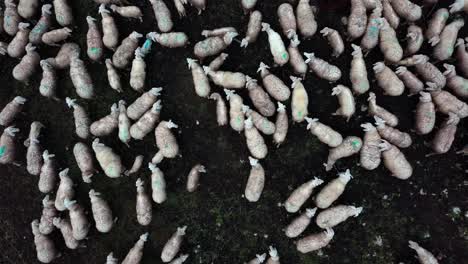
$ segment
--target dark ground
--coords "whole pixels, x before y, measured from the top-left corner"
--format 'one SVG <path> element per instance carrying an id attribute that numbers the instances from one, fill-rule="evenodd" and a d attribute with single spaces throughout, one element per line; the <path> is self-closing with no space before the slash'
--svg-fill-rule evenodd
<path id="1" fill-rule="evenodd" d="M 267 173 L 266 187 L 259 202 L 251 204 L 241 197 L 250 170 L 244 136 L 227 127 L 216 127 L 215 102 L 197 97 L 193 91 L 191 75 L 184 59 L 192 56 L 193 44 L 201 38 L 201 29 L 232 25 L 244 33 L 248 19 L 237 0 L 209 1 L 207 10 L 198 16 L 193 8 L 188 8 L 188 18 L 176 21 L 175 30 L 187 32 L 192 41 L 187 49 L 168 50 L 157 46 L 146 60 L 148 67 L 147 87 L 163 86 L 163 119 L 171 119 L 179 125 L 177 136 L 183 157 L 166 161 L 161 165 L 168 183 L 168 201 L 154 207 L 153 221 L 149 227 L 138 226 L 135 215 L 135 180 L 140 176 L 148 182 L 150 173 L 146 168 L 129 178 L 111 179 L 98 174 L 91 185 L 83 183 L 71 150 L 76 140 L 72 115 L 63 102 L 50 101 L 40 96 L 37 90 L 41 73 L 28 84 L 21 84 L 12 78 L 11 71 L 18 60 L 3 57 L 0 67 L 1 74 L 0 103 L 2 107 L 16 95 L 26 96 L 29 100 L 24 112 L 14 124 L 21 129 L 17 143 L 26 139 L 31 121 L 37 120 L 47 125 L 41 140 L 44 146 L 56 155 L 61 168 L 70 167 L 70 174 L 77 186 L 77 199 L 89 209 L 88 189 L 93 188 L 104 194 L 119 220 L 109 235 L 91 231 L 85 247 L 73 251 L 66 249 L 58 232 L 52 236 L 63 255 L 55 263 L 104 263 L 106 255 L 112 250 L 120 260 L 143 232 L 151 232 L 145 249 L 143 263 L 160 263 L 160 249 L 178 226 L 187 225 L 188 230 L 182 251 L 191 254 L 186 263 L 242 263 L 267 250 L 269 244 L 277 247 L 283 263 L 417 263 L 413 251 L 408 248 L 407 240 L 415 240 L 439 257 L 442 263 L 453 264 L 468 263 L 468 220 L 464 215 L 468 210 L 466 158 L 456 155 L 455 151 L 468 143 L 466 121 L 460 123 L 453 149 L 448 154 L 427 158 L 423 155 L 432 151 L 426 146 L 432 135 L 421 137 L 412 133 L 414 144 L 404 152 L 415 167 L 414 176 L 406 182 L 392 178 L 383 166 L 372 172 L 365 171 L 357 166 L 358 156 L 339 161 L 334 171 L 326 173 L 321 165 L 327 157 L 327 148 L 305 130 L 305 124 L 291 125 L 286 144 L 276 149 L 268 138 L 270 154 L 262 163 Z M 321 254 L 313 253 L 305 255 L 298 253 L 293 242 L 285 237 L 281 229 L 296 215 L 289 215 L 277 204 L 284 201 L 293 188 L 316 175 L 327 180 L 349 167 L 354 177 L 338 203 L 364 206 L 363 214 L 336 227 L 334 240 Z M 0 170 L 0 263 L 36 263 L 35 250 L 29 222 L 40 217 L 42 195 L 37 188 L 37 177 L 29 176 L 24 167 L 2 166 Z M 370 120 L 362 111 L 347 124 L 342 118 L 329 115 L 337 108 L 336 99 L 330 96 L 332 85 L 309 74 L 305 83 L 310 99 L 310 112 L 345 135 L 363 135 L 359 125 Z M 108 88 L 104 63 L 87 62 L 97 89 L 97 99 L 88 102 L 78 101 L 86 106 L 93 120 L 106 115 L 111 104 L 123 97 L 129 103 L 139 96 L 127 85 L 122 96 Z M 231 55 L 223 69 L 241 71 L 257 78 L 256 69 L 260 61 L 273 64 L 264 32 L 258 42 L 243 51 L 235 43 L 227 52 Z M 130 142 L 130 149 L 118 142 L 116 135 L 101 140 L 115 149 L 129 166 L 135 155 L 144 153 L 148 160 L 155 152 L 154 136 L 149 136 L 142 142 Z M 416 98 L 378 96 L 378 102 L 400 116 L 402 131 L 411 129 Z M 320 1 L 319 27 L 329 26 L 344 31 L 339 19 L 347 13 L 346 1 Z M 88 0 L 72 1 L 76 19 L 73 38 L 84 48 L 86 29 L 85 15 L 97 16 L 97 5 Z M 138 1 L 138 5 L 144 8 L 146 24 L 117 18 L 123 38 L 133 30 L 146 33 L 156 28 L 148 1 Z M 201 186 L 195 194 L 185 192 L 185 178 L 191 167 L 198 162 L 206 165 L 208 173 L 202 176 Z M 313 39 L 300 44 L 301 51 L 314 51 L 319 57 L 330 59 L 330 51 L 325 42 L 317 33 Z M 260 1 L 257 8 L 263 12 L 266 21 L 279 31 L 275 10 L 281 1 Z M 76 97 L 67 72 L 60 73 L 59 95 Z M 342 84 L 349 85 L 347 74 L 350 62 L 350 48 L 347 44 L 346 55 L 332 61 L 345 72 Z M 289 83 L 290 66 L 272 71 Z M 373 63 L 382 59 L 380 52 L 374 51 L 366 58 L 369 69 Z M 41 47 L 43 57 L 54 55 L 57 49 Z M 21 148 L 19 162 L 25 164 L 25 150 Z M 320 231 L 311 225 L 304 234 Z M 379 235 L 383 240 L 381 247 L 374 242 Z M 366 97 L 358 97 L 359 106 L 365 103 Z M 128 82 L 129 71 L 125 71 L 123 81 Z M 381 93 L 374 83 L 371 90 Z M 399 30 L 403 37 L 406 26 Z M 453 213 L 458 206 L 462 213 Z M 174 18 L 176 13 L 171 3 Z"/>

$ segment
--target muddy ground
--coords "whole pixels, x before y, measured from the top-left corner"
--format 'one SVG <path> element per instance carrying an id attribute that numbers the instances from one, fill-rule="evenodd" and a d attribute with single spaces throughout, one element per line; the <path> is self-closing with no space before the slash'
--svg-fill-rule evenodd
<path id="1" fill-rule="evenodd" d="M 27 84 L 17 83 L 10 74 L 18 60 L 2 57 L 0 67 L 1 76 L 0 103 L 1 108 L 17 94 L 29 98 L 24 112 L 14 123 L 20 130 L 18 144 L 26 139 L 31 121 L 38 120 L 47 126 L 40 141 L 51 153 L 55 153 L 61 169 L 68 167 L 76 185 L 78 201 L 90 210 L 88 191 L 93 188 L 102 193 L 109 202 L 118 221 L 110 234 L 100 234 L 93 228 L 83 247 L 73 251 L 65 248 L 59 233 L 54 231 L 53 238 L 62 254 L 55 263 L 104 263 L 106 255 L 111 251 L 121 260 L 142 232 L 150 232 L 150 237 L 145 249 L 143 263 L 160 263 L 160 249 L 178 226 L 188 225 L 188 229 L 182 252 L 191 254 L 186 263 L 242 263 L 267 250 L 270 244 L 278 248 L 282 263 L 417 263 L 413 251 L 408 248 L 408 239 L 417 241 L 447 264 L 468 263 L 468 192 L 467 159 L 454 153 L 468 142 L 466 120 L 460 123 L 453 149 L 447 154 L 425 158 L 431 151 L 427 144 L 433 135 L 419 136 L 411 132 L 415 144 L 403 151 L 416 169 L 412 178 L 404 182 L 392 177 L 383 166 L 374 171 L 365 171 L 358 166 L 358 156 L 339 161 L 331 172 L 326 173 L 322 165 L 327 155 L 327 148 L 307 132 L 304 124 L 291 125 L 286 143 L 277 149 L 267 137 L 270 153 L 262 163 L 267 175 L 266 185 L 259 203 L 248 203 L 242 196 L 250 168 L 245 138 L 229 128 L 216 126 L 215 102 L 195 96 L 191 76 L 184 59 L 192 56 L 193 45 L 200 39 L 201 29 L 234 25 L 243 35 L 248 19 L 237 0 L 209 0 L 207 9 L 199 17 L 192 7 L 184 19 L 176 18 L 175 31 L 186 31 L 192 41 L 187 48 L 171 50 L 156 46 L 146 60 L 148 67 L 147 87 L 163 86 L 163 119 L 171 119 L 180 126 L 177 131 L 182 157 L 162 162 L 168 185 L 168 200 L 161 205 L 154 205 L 153 220 L 149 227 L 138 226 L 135 215 L 135 181 L 139 176 L 148 182 L 150 173 L 145 167 L 135 176 L 112 179 L 96 173 L 90 185 L 83 183 L 71 150 L 78 138 L 74 133 L 72 114 L 63 101 L 66 96 L 76 97 L 67 71 L 60 72 L 59 102 L 48 100 L 38 94 L 40 72 Z M 295 215 L 288 214 L 279 206 L 296 186 L 315 176 L 329 180 L 348 167 L 354 176 L 338 203 L 365 207 L 363 214 L 336 227 L 336 234 L 331 244 L 320 252 L 304 255 L 297 252 L 293 241 L 285 237 L 282 230 Z M 35 250 L 30 225 L 32 220 L 40 217 L 42 195 L 37 188 L 37 177 L 29 176 L 25 169 L 25 148 L 21 148 L 18 162 L 24 166 L 0 166 L 0 263 L 36 263 Z M 326 124 L 330 124 L 344 135 L 363 135 L 359 124 L 372 120 L 361 110 L 349 123 L 331 114 L 338 106 L 335 98 L 330 96 L 332 85 L 309 74 L 304 83 L 310 98 L 309 112 Z M 95 100 L 78 102 L 86 106 L 93 121 L 107 114 L 112 103 L 122 98 L 131 103 L 138 95 L 126 84 L 124 94 L 116 93 L 108 87 L 104 63 L 93 63 L 85 58 L 98 92 Z M 258 78 L 256 71 L 260 61 L 273 64 L 264 32 L 258 41 L 243 51 L 235 43 L 228 50 L 229 58 L 223 69 L 243 72 Z M 377 93 L 379 103 L 398 115 L 402 130 L 411 130 L 417 97 L 384 97 L 374 82 L 371 89 Z M 346 46 L 346 54 L 333 60 L 327 42 L 318 34 L 300 45 L 302 51 L 313 52 L 339 66 L 346 75 L 340 82 L 349 86 L 350 46 Z M 115 135 L 100 139 L 120 153 L 128 167 L 136 154 L 144 154 L 147 161 L 156 151 L 153 135 L 141 142 L 132 141 L 129 148 L 120 143 Z M 76 21 L 72 39 L 85 48 L 86 15 L 97 17 L 97 5 L 89 0 L 71 1 Z M 329 26 L 344 32 L 340 17 L 347 15 L 347 1 L 320 1 L 319 27 Z M 134 30 L 144 33 L 157 29 L 148 1 L 135 1 L 145 12 L 145 23 L 117 18 L 122 38 Z M 200 189 L 194 193 L 185 192 L 186 175 L 195 163 L 203 163 L 209 172 L 202 176 Z M 258 8 L 273 28 L 279 29 L 275 10 L 283 0 L 259 1 Z M 373 63 L 383 59 L 376 49 L 365 58 L 370 71 Z M 290 66 L 271 70 L 289 83 Z M 46 57 L 56 54 L 56 48 L 40 47 L 41 56 Z M 319 232 L 318 228 L 311 224 L 304 234 Z M 365 95 L 357 98 L 359 106 L 366 104 Z M 406 24 L 398 30 L 403 42 Z M 166 1 L 176 17 L 172 1 Z M 432 7 L 425 7 L 425 14 L 432 12 Z M 128 69 L 122 78 L 128 83 Z M 244 90 L 241 94 L 250 103 Z M 379 236 L 383 243 L 375 243 Z M 3 34 L 2 41 L 10 40 Z M 466 38 L 467 29 L 461 35 Z M 309 200 L 307 207 L 314 206 Z"/>

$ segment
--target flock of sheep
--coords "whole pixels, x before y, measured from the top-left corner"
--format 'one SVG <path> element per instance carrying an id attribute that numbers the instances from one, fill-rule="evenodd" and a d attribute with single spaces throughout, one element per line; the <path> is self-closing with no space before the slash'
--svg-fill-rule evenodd
<path id="1" fill-rule="evenodd" d="M 261 162 L 269 153 L 264 136 L 271 136 L 278 147 L 286 142 L 290 123 L 306 123 L 309 132 L 330 148 L 328 157 L 324 164 L 325 170 L 330 171 L 338 160 L 359 154 L 361 168 L 372 171 L 383 164 L 392 176 L 405 181 L 413 175 L 413 166 L 401 150 L 412 145 L 412 135 L 398 129 L 399 118 L 378 104 L 376 94 L 370 89 L 382 89 L 385 96 L 420 95 L 414 118 L 414 132 L 420 135 L 432 133 L 436 127 L 436 111 L 445 114 L 446 118 L 434 132 L 429 155 L 446 153 L 450 150 L 460 121 L 468 115 L 468 106 L 463 100 L 468 98 L 468 59 L 465 40 L 457 35 L 465 23 L 457 12 L 468 12 L 468 2 L 456 0 L 449 9 L 441 8 L 435 11 L 424 29 L 416 24 L 422 17 L 422 8 L 408 0 L 351 0 L 349 15 L 345 20 L 347 31 L 341 33 L 334 29 L 320 25 L 315 18 L 317 7 L 310 5 L 309 0 L 290 1 L 277 8 L 280 32 L 263 22 L 262 13 L 255 9 L 256 0 L 242 0 L 241 4 L 249 18 L 244 39 L 238 39 L 239 33 L 235 27 L 226 27 L 203 30 L 204 39 L 194 45 L 193 55 L 198 59 L 186 58 L 193 77 L 194 91 L 198 96 L 216 101 L 216 115 L 219 126 L 229 125 L 235 131 L 244 133 L 250 156 L 251 169 L 243 196 L 252 203 L 260 200 L 265 183 L 265 171 Z M 173 32 L 173 18 L 164 0 L 149 0 L 153 8 L 158 31 L 142 34 L 135 31 L 121 40 L 114 16 L 144 20 L 140 7 L 124 4 L 119 0 L 94 0 L 99 6 L 100 24 L 91 16 L 86 17 L 88 28 L 85 48 L 67 40 L 71 33 L 70 26 L 78 20 L 66 0 L 57 0 L 39 7 L 39 0 L 5 0 L 0 31 L 13 37 L 9 43 L 0 42 L 0 53 L 22 60 L 12 70 L 13 78 L 25 83 L 42 67 L 42 78 L 38 88 L 40 94 L 58 102 L 64 100 L 57 97 L 57 70 L 67 70 L 80 101 L 67 97 L 64 101 L 73 111 L 76 135 L 84 141 L 93 137 L 92 146 L 78 141 L 72 149 L 84 183 L 91 184 L 93 176 L 99 168 L 110 179 L 137 173 L 143 165 L 144 155 L 137 156 L 129 170 L 114 150 L 99 141 L 99 137 L 113 136 L 116 130 L 121 143 L 128 145 L 132 140 L 141 140 L 154 131 L 157 150 L 148 166 L 151 172 L 151 197 L 140 177 L 136 182 L 136 219 L 140 225 L 148 226 L 152 219 L 152 203 L 162 204 L 167 198 L 164 174 L 157 166 L 166 159 L 176 158 L 180 153 L 176 135 L 171 130 L 179 127 L 171 120 L 159 120 L 163 105 L 159 98 L 162 87 L 146 89 L 146 57 L 155 43 L 167 48 L 185 48 L 190 40 L 185 32 Z M 92 223 L 86 214 L 86 210 L 75 198 L 74 184 L 66 168 L 60 171 L 53 156 L 40 142 L 42 123 L 33 121 L 27 141 L 26 167 L 29 174 L 39 177 L 38 188 L 44 195 L 42 216 L 31 223 L 38 260 L 44 263 L 52 262 L 59 254 L 49 235 L 57 229 L 61 232 L 67 248 L 74 249 L 86 238 Z M 316 207 L 304 209 L 284 230 L 287 237 L 295 240 L 298 252 L 306 253 L 318 250 L 328 245 L 336 234 L 332 228 L 352 217 L 357 217 L 364 208 L 336 203 L 352 176 L 350 170 L 345 170 L 319 190 L 312 200 Z M 368 95 L 367 113 L 376 121 L 361 124 L 365 136 L 343 135 L 330 125 L 322 123 L 309 112 L 308 88 L 301 82 L 308 72 L 335 85 L 329 93 L 336 97 L 340 106 L 334 114 L 351 121 L 356 114 L 355 97 Z M 113 105 L 109 114 L 95 121 L 91 120 L 83 104 L 95 97 L 95 88 L 83 56 L 92 61 L 105 63 L 109 86 L 118 93 L 124 92 L 119 71 L 130 68 L 130 87 L 142 95 L 128 106 L 123 99 Z M 228 56 L 223 50 L 236 43 L 247 49 L 252 47 L 263 31 L 267 37 L 275 68 L 290 65 L 296 76 L 290 76 L 290 84 L 269 71 L 270 66 L 262 62 L 258 69 L 260 81 L 241 72 L 222 71 L 222 67 Z M 16 152 L 18 145 L 14 135 L 20 131 L 12 125 L 27 102 L 26 98 L 18 95 L 0 111 L 0 126 L 5 127 L 0 138 L 0 164 L 15 164 L 18 159 Z M 333 57 L 340 57 L 348 44 L 353 49 L 350 69 L 343 69 L 315 55 L 299 49 L 300 39 L 309 39 L 318 32 L 327 38 Z M 115 221 L 108 202 L 92 188 L 89 195 L 95 228 L 102 233 L 110 232 Z M 282 205 L 288 213 L 298 213 L 324 181 L 315 177 L 297 187 Z M 184 262 L 189 256 L 179 253 L 187 227 L 180 227 L 162 248 L 161 261 L 175 264 Z M 140 263 L 148 233 L 139 238 L 121 263 Z M 196 192 L 205 166 L 196 163 L 187 177 L 187 192 Z M 181 18 L 185 15 L 185 5 L 189 3 L 201 12 L 206 8 L 205 0 L 172 0 Z M 415 250 L 421 264 L 439 263 L 434 256 L 415 242 L 409 240 L 409 246 Z M 386 60 L 373 64 L 373 79 L 367 71 L 365 54 L 378 48 Z M 270 247 L 268 261 L 266 253 L 258 255 L 248 263 L 281 263 L 277 249 Z M 42 58 L 36 50 L 37 45 L 61 46 L 56 57 Z M 301 236 L 317 213 L 315 222 L 324 232 Z M 398 39 L 396 32 L 403 20 L 409 24 L 405 41 Z M 434 49 L 431 55 L 418 53 L 426 40 Z M 351 88 L 338 83 L 344 76 L 350 76 Z M 242 95 L 244 89 L 253 105 L 248 106 Z M 112 58 L 104 58 L 104 49 L 113 51 Z M 111 252 L 106 263 L 118 263 Z M 444 61 L 442 72 L 434 63 Z M 213 84 L 224 89 L 212 93 Z M 425 0 L 426 5 L 436 4 L 438 0 Z M 370 87 L 374 77 L 378 87 Z M 456 66 L 448 64 L 447 60 L 456 61 Z M 37 21 L 33 27 L 25 21 Z M 460 153 L 468 154 L 466 146 Z"/>

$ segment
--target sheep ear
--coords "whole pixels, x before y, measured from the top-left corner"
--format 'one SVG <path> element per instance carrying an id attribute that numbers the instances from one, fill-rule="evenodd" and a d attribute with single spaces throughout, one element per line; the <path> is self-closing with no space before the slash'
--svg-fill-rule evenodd
<path id="1" fill-rule="evenodd" d="M 139 239 L 144 242 L 146 242 L 148 238 L 149 234 L 148 232 L 143 234 L 142 234 Z"/>
<path id="2" fill-rule="evenodd" d="M 317 209 L 316 207 L 312 209 L 308 208 L 306 210 L 306 215 L 310 218 L 312 218 L 316 213 Z"/>
<path id="3" fill-rule="evenodd" d="M 355 207 L 353 208 L 355 213 L 354 212 L 354 217 L 355 217 L 359 216 L 362 212 L 363 211 L 363 207 Z"/>
<path id="4" fill-rule="evenodd" d="M 353 49 L 352 56 L 362 56 L 362 50 L 360 46 L 353 44 L 351 44 L 351 45 Z"/>
<path id="5" fill-rule="evenodd" d="M 261 24 L 262 26 L 262 31 L 267 31 L 271 29 L 269 24 L 267 23 L 263 23 Z"/>
<path id="6" fill-rule="evenodd" d="M 248 48 L 247 47 L 249 43 L 249 39 L 250 38 L 246 37 L 242 39 L 241 42 L 240 47 L 244 48 Z"/>
<path id="7" fill-rule="evenodd" d="M 286 106 L 280 102 L 278 102 L 278 104 L 277 111 L 280 112 L 285 112 L 286 108 Z"/>
<path id="8" fill-rule="evenodd" d="M 257 72 L 261 72 L 270 68 L 269 66 L 262 62 L 261 62 L 257 71 Z"/>
<path id="9" fill-rule="evenodd" d="M 329 238 L 333 237 L 334 235 L 334 230 L 330 228 L 327 228 L 325 231 L 326 236 Z"/>
<path id="10" fill-rule="evenodd" d="M 198 167 L 198 172 L 202 173 L 206 173 L 207 172 L 205 166 L 201 165 Z"/>
<path id="11" fill-rule="evenodd" d="M 168 120 L 170 121 L 167 121 L 167 128 L 170 129 L 174 128 L 178 128 L 178 124 L 177 126 L 172 120 Z"/>
<path id="12" fill-rule="evenodd" d="M 248 156 L 250 164 L 252 167 L 256 167 L 258 164 L 258 160 L 254 158 L 249 156 L 249 158 Z"/>
<path id="13" fill-rule="evenodd" d="M 187 226 L 182 226 L 184 227 L 178 227 L 177 230 L 177 234 L 180 236 L 182 236 L 186 234 L 186 232 Z"/>
<path id="14" fill-rule="evenodd" d="M 212 72 L 209 66 L 203 66 L 203 70 L 205 74 L 210 74 L 208 73 Z"/>
<path id="15" fill-rule="evenodd" d="M 428 87 L 427 86 L 426 90 L 431 91 L 433 91 L 440 90 L 437 84 L 433 82 L 426 82 L 426 84 Z"/>

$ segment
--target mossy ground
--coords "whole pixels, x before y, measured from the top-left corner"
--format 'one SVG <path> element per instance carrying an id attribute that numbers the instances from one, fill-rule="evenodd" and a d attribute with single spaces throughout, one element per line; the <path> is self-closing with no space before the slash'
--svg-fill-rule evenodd
<path id="1" fill-rule="evenodd" d="M 24 112 L 15 124 L 22 130 L 18 137 L 18 143 L 26 139 L 30 121 L 39 120 L 47 127 L 40 142 L 56 156 L 61 168 L 70 167 L 70 174 L 76 184 L 78 201 L 90 209 L 87 193 L 91 187 L 102 193 L 109 202 L 118 221 L 110 234 L 100 234 L 93 229 L 82 248 L 72 251 L 65 248 L 58 232 L 52 236 L 63 255 L 55 263 L 104 263 L 106 255 L 111 251 L 121 260 L 142 232 L 151 232 L 145 249 L 143 263 L 160 263 L 160 249 L 178 226 L 188 225 L 187 234 L 182 251 L 191 255 L 186 263 L 242 263 L 267 250 L 269 245 L 277 247 L 283 263 L 418 263 L 407 245 L 407 240 L 415 240 L 441 258 L 441 263 L 453 264 L 468 263 L 468 219 L 463 215 L 468 209 L 466 159 L 453 152 L 468 143 L 466 121 L 460 124 L 452 151 L 444 155 L 425 157 L 431 150 L 427 145 L 432 135 L 421 137 L 412 133 L 414 144 L 404 151 L 415 168 L 414 176 L 406 182 L 392 178 L 383 166 L 370 173 L 357 166 L 358 157 L 340 160 L 333 171 L 326 173 L 322 166 L 327 154 L 327 148 L 307 132 L 304 124 L 292 124 L 286 143 L 277 150 L 268 136 L 270 155 L 262 162 L 267 174 L 265 190 L 259 202 L 251 204 L 241 197 L 249 173 L 248 154 L 244 137 L 227 127 L 216 127 L 215 102 L 196 97 L 185 59 L 192 56 L 193 45 L 200 39 L 201 29 L 232 25 L 244 33 L 248 19 L 237 0 L 208 1 L 207 10 L 198 17 L 194 8 L 188 8 L 188 18 L 178 19 L 171 2 L 167 0 L 176 22 L 175 31 L 185 31 L 192 41 L 186 49 L 170 50 L 156 46 L 146 60 L 148 67 L 147 87 L 163 86 L 163 119 L 171 119 L 179 125 L 177 136 L 181 149 L 182 157 L 164 162 L 161 166 L 168 184 L 168 200 L 161 205 L 154 205 L 153 221 L 149 227 L 138 226 L 135 216 L 135 180 L 141 176 L 148 184 L 150 172 L 145 167 L 136 175 L 111 180 L 100 173 L 94 176 L 92 185 L 83 183 L 71 150 L 77 140 L 71 112 L 64 103 L 47 100 L 38 94 L 39 73 L 27 84 L 17 83 L 10 72 L 18 60 L 3 57 L 0 67 L 2 86 L 0 90 L 0 106 L 4 105 L 16 95 L 24 95 L 29 99 Z M 282 230 L 295 215 L 288 214 L 277 204 L 284 201 L 293 188 L 316 175 L 327 181 L 349 167 L 354 177 L 338 203 L 364 206 L 363 214 L 336 227 L 336 234 L 331 244 L 320 252 L 303 255 L 296 251 L 293 241 L 286 238 Z M 27 174 L 25 167 L 1 166 L 0 171 L 0 263 L 32 263 L 36 261 L 30 222 L 40 216 L 42 195 L 37 189 L 37 178 Z M 361 111 L 347 124 L 342 118 L 330 115 L 337 109 L 336 99 L 330 96 L 332 85 L 309 74 L 304 82 L 310 98 L 310 113 L 325 123 L 330 124 L 345 135 L 362 135 L 360 124 L 371 120 Z M 86 60 L 97 90 L 97 99 L 88 102 L 78 101 L 86 106 L 93 120 L 106 115 L 112 103 L 122 98 L 129 102 L 139 96 L 126 84 L 124 94 L 118 94 L 108 87 L 104 63 L 92 63 Z M 235 42 L 228 50 L 229 57 L 223 69 L 239 71 L 258 77 L 256 70 L 261 60 L 272 65 L 266 36 L 263 32 L 258 42 L 242 51 Z M 372 82 L 372 90 L 378 92 L 378 102 L 401 117 L 401 130 L 411 130 L 416 97 L 382 97 L 376 84 Z M 136 154 L 144 154 L 147 161 L 156 151 L 153 135 L 149 136 L 142 142 L 131 142 L 129 148 L 119 142 L 115 135 L 101 140 L 122 155 L 125 164 L 129 167 Z M 330 59 L 331 51 L 322 37 L 317 33 L 312 40 L 304 41 L 299 48 L 303 51 L 313 52 L 339 66 L 345 74 L 342 83 L 349 86 L 350 46 L 346 46 L 346 54 L 337 59 Z M 72 38 L 85 50 L 86 15 L 97 17 L 97 5 L 90 0 L 72 1 L 76 21 Z M 347 15 L 346 1 L 320 1 L 319 27 L 328 26 L 344 31 L 340 17 Z M 146 33 L 157 29 L 148 1 L 134 1 L 145 10 L 145 24 L 117 18 L 122 39 L 133 30 Z M 202 175 L 200 189 L 192 194 L 185 191 L 185 180 L 190 168 L 197 163 L 204 163 L 209 173 Z M 259 1 L 258 8 L 264 15 L 264 19 L 279 31 L 276 9 L 281 0 Z M 66 71 L 61 71 L 60 76 L 59 97 L 76 96 Z M 376 49 L 365 58 L 370 72 L 373 63 L 383 58 Z M 289 67 L 271 70 L 287 82 L 292 73 Z M 56 48 L 40 47 L 43 57 L 54 55 Z M 367 103 L 364 95 L 356 99 L 360 106 Z M 20 148 L 19 162 L 24 164 L 24 149 Z M 319 232 L 318 228 L 312 225 L 305 233 Z M 406 24 L 399 32 L 403 44 Z M 122 78 L 127 84 L 129 72 L 125 71 Z M 460 214 L 453 213 L 454 206 L 462 209 Z M 249 104 L 247 93 L 240 92 Z M 433 8 L 425 8 L 426 15 Z M 379 236 L 382 244 L 376 243 Z"/>

